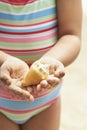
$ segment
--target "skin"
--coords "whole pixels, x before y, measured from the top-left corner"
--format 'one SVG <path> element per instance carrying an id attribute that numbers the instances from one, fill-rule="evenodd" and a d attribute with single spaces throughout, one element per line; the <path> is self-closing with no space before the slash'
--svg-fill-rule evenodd
<path id="1" fill-rule="evenodd" d="M 56 0 L 57 2 L 58 23 L 59 27 L 59 31 L 58 33 L 59 39 L 56 45 L 49 51 L 41 57 L 40 61 L 43 62 L 45 58 L 46 59 L 48 59 L 44 62 L 48 63 L 46 62 L 52 63 L 53 59 L 55 61 L 50 68 L 50 76 L 52 73 L 53 77 L 50 77 L 51 82 L 50 85 L 56 82 L 57 85 L 61 80 L 64 75 L 64 67 L 65 67 L 71 64 L 77 57 L 80 51 L 81 45 L 81 31 L 82 15 L 81 0 Z M 25 90 L 24 90 L 20 87 L 21 85 L 21 81 L 29 69 L 24 62 L 21 61 L 0 51 L 0 59 L 1 73 L 0 75 L 4 85 L 5 85 L 5 87 L 14 93 L 20 96 L 21 93 L 23 97 L 30 101 L 33 101 L 34 99 L 27 89 Z M 42 112 L 24 124 L 20 126 L 17 125 L 8 120 L 5 116 L 0 113 L 0 127 L 4 128 L 2 130 L 45 130 L 58 130 L 59 128 L 60 123 L 61 103 L 61 98 L 50 107 L 46 110 Z M 34 91 L 37 91 L 41 89 L 43 85 L 41 84 L 44 84 L 45 87 L 43 88 L 46 88 L 46 85 L 49 84 L 48 80 L 46 81 L 42 81 L 45 83 L 40 83 L 36 88 L 38 88 Z M 11 61 L 11 65 L 16 59 L 18 64 L 17 68 L 11 68 L 11 67 L 8 62 L 10 58 L 12 59 Z M 10 73 L 15 72 L 19 75 L 17 78 L 13 77 L 13 81 L 9 74 L 7 70 L 11 71 L 10 72 Z M 17 71 L 20 67 L 20 63 L 22 66 L 24 74 L 20 71 L 20 75 L 18 71 Z M 12 87 L 12 83 L 14 82 L 15 86 L 19 85 L 19 90 L 17 86 L 15 89 L 15 91 Z M 3 67 L 7 73 L 6 72 L 5 75 L 3 75 L 2 70 L 4 70 Z M 62 76 L 60 76 L 60 73 L 62 73 Z M 56 77 L 58 79 L 55 81 Z M 26 66 L 26 67 L 23 68 L 23 66 Z M 27 68 L 26 71 L 24 68 Z M 46 125 L 46 124 L 50 124 L 51 125 Z M 48 57 L 52 57 L 51 59 Z M 62 69 L 58 69 L 58 67 L 60 68 Z M 57 62 L 57 67 L 56 65 Z M 37 125 L 32 125 L 35 124 Z M 8 129 L 7 127 L 8 125 Z"/>

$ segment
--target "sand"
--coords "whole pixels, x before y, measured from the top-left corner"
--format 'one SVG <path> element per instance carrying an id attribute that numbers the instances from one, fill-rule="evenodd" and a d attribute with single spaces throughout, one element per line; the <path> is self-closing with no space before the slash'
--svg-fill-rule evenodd
<path id="1" fill-rule="evenodd" d="M 66 68 L 66 75 L 64 80 L 64 84 L 62 90 L 62 106 L 61 123 L 60 130 L 87 130 L 87 9 L 84 7 L 87 6 L 87 0 L 83 0 L 83 17 L 82 34 L 82 45 L 80 53 L 78 57 L 75 61 L 75 62 L 70 65 L 70 66 Z"/>

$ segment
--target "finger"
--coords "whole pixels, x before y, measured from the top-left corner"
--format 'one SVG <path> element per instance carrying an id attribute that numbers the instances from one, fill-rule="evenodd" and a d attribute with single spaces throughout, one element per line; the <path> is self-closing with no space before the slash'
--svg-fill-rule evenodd
<path id="1" fill-rule="evenodd" d="M 41 86 L 42 85 L 38 84 L 36 89 L 37 89 L 38 92 L 41 91 Z"/>
<path id="2" fill-rule="evenodd" d="M 34 100 L 34 99 L 33 95 L 29 94 L 28 91 L 22 90 L 23 97 L 25 97 L 25 99 L 31 102 L 35 101 Z"/>
<path id="3" fill-rule="evenodd" d="M 60 78 L 64 77 L 65 73 L 63 70 L 57 70 L 56 72 L 55 70 L 54 76 Z"/>
<path id="4" fill-rule="evenodd" d="M 30 94 L 33 90 L 33 88 L 31 87 L 26 87 L 26 89 Z"/>
<path id="5" fill-rule="evenodd" d="M 59 85 L 60 79 L 58 78 L 53 76 L 49 76 L 47 80 L 48 84 L 52 85 L 53 86 L 57 85 L 58 83 Z"/>
<path id="6" fill-rule="evenodd" d="M 22 89 L 22 88 L 19 87 L 14 85 L 15 84 L 11 84 L 9 87 L 10 90 L 14 93 L 26 99 L 31 102 L 35 101 L 34 100 L 34 97 L 27 91 Z"/>
<path id="7" fill-rule="evenodd" d="M 55 77 L 62 78 L 65 74 L 65 70 L 63 64 L 59 64 L 58 68 L 57 66 L 56 69 L 56 70 L 54 74 Z"/>
<path id="8" fill-rule="evenodd" d="M 40 84 L 37 85 L 37 91 L 41 91 L 42 89 L 46 88 L 48 84 L 46 80 L 42 80 L 40 83 Z"/>
<path id="9" fill-rule="evenodd" d="M 46 87 L 48 84 L 46 80 L 42 80 L 40 83 L 41 88 L 46 88 Z"/>

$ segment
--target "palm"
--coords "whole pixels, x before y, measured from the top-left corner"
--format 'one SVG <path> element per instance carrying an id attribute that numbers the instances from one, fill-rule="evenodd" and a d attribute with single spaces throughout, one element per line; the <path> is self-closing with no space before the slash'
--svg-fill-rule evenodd
<path id="1" fill-rule="evenodd" d="M 37 90 L 41 91 L 44 87 L 46 89 L 51 88 L 57 86 L 61 81 L 61 80 L 65 73 L 64 71 L 64 67 L 62 63 L 59 61 L 53 58 L 47 57 L 43 58 L 42 57 L 39 61 L 40 62 L 43 64 L 45 64 L 49 66 L 48 69 L 49 67 L 49 75 L 47 79 L 48 80 L 43 80 L 40 82 L 41 83 L 37 85 Z M 33 64 L 37 63 L 35 64 L 37 64 L 38 61 L 37 61 Z"/>
<path id="2" fill-rule="evenodd" d="M 29 70 L 29 69 L 28 65 L 24 62 L 14 57 L 10 57 L 12 58 L 7 59 L 3 64 L 1 67 L 1 73 L 0 78 L 3 82 L 4 86 L 15 94 L 20 96 L 30 101 L 33 101 L 34 99 L 32 95 L 31 96 L 30 92 L 22 88 L 21 87 L 21 82 L 26 74 Z"/>
<path id="3" fill-rule="evenodd" d="M 7 70 L 9 74 L 12 79 L 16 79 L 20 78 L 20 79 L 24 77 L 27 72 L 28 72 L 29 68 L 27 65 L 27 64 L 20 60 L 15 58 L 10 59 L 10 58 L 3 64 L 2 69 L 5 69 L 6 72 Z"/>

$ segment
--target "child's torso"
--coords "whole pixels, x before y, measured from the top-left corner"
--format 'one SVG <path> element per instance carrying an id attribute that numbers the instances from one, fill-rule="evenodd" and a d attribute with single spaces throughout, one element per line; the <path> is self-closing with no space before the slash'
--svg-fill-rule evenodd
<path id="1" fill-rule="evenodd" d="M 21 2 L 21 0 L 1 0 L 0 7 L 0 17 L 1 27 L 0 49 L 23 60 L 30 64 L 39 58 L 53 46 L 56 42 L 58 38 L 57 30 L 58 26 L 57 24 L 56 5 L 56 0 L 25 0 Z"/>

